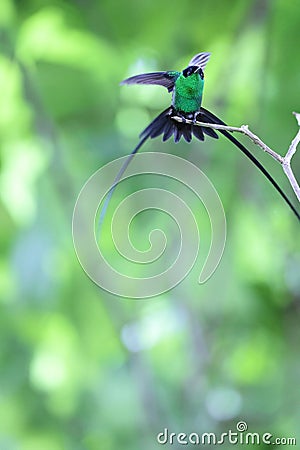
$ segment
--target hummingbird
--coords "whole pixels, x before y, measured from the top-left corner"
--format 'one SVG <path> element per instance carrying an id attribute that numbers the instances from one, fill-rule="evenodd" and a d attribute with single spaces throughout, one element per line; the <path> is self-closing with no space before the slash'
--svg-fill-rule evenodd
<path id="1" fill-rule="evenodd" d="M 155 138 L 161 135 L 163 142 L 174 136 L 174 142 L 178 143 L 182 136 L 187 142 L 191 141 L 193 136 L 203 142 L 205 135 L 215 139 L 219 138 L 217 133 L 213 128 L 197 126 L 195 122 L 201 122 L 212 124 L 227 125 L 222 120 L 206 109 L 202 107 L 202 101 L 204 85 L 204 70 L 210 58 L 211 53 L 207 52 L 203 52 L 195 55 L 190 61 L 187 67 L 180 71 L 163 71 L 146 73 L 132 76 L 123 80 L 120 84 L 123 85 L 142 84 L 147 85 L 159 85 L 165 87 L 172 96 L 171 105 L 156 117 L 140 134 L 140 140 L 127 159 L 118 173 L 108 194 L 100 216 L 100 225 L 102 222 L 110 199 L 117 185 L 133 157 L 147 140 Z M 271 175 L 249 150 L 229 132 L 226 130 L 217 130 L 223 135 L 244 153 L 265 176 L 271 183 L 291 209 L 300 221 L 300 215 L 286 195 Z M 179 117 L 183 122 L 176 121 L 174 117 Z M 192 123 L 186 123 L 186 120 L 192 121 Z"/>

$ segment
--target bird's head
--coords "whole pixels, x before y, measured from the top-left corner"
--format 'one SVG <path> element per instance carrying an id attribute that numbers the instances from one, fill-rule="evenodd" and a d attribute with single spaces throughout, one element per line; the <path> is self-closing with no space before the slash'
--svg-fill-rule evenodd
<path id="1" fill-rule="evenodd" d="M 201 79 L 204 79 L 204 74 L 202 68 L 198 66 L 189 66 L 185 69 L 184 69 L 182 73 L 184 77 L 188 77 L 192 75 L 192 74 L 199 73 Z"/>

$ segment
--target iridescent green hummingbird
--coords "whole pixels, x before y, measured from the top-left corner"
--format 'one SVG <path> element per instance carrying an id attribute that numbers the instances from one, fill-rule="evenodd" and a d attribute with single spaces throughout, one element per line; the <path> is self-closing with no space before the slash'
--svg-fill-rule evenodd
<path id="1" fill-rule="evenodd" d="M 110 199 L 114 190 L 133 157 L 138 151 L 148 138 L 153 138 L 163 135 L 163 141 L 168 140 L 172 135 L 176 144 L 183 136 L 187 143 L 191 141 L 193 135 L 202 142 L 205 134 L 218 140 L 218 135 L 215 130 L 208 127 L 203 127 L 193 124 L 197 121 L 206 123 L 226 125 L 223 121 L 201 106 L 204 86 L 204 70 L 210 57 L 210 53 L 204 52 L 195 55 L 190 61 L 187 67 L 181 71 L 166 71 L 147 73 L 130 77 L 122 81 L 120 85 L 129 84 L 139 84 L 160 85 L 166 87 L 168 92 L 172 92 L 172 101 L 171 105 L 155 118 L 144 130 L 140 135 L 140 141 L 131 153 L 116 177 L 107 197 L 100 216 L 100 223 L 102 222 Z M 272 184 L 292 210 L 300 221 L 300 216 L 291 202 L 274 179 L 257 159 L 251 154 L 249 150 L 226 130 L 219 130 L 219 132 L 232 142 L 236 146 L 253 162 Z M 173 119 L 174 116 L 180 117 L 182 122 Z M 186 119 L 194 121 L 191 123 L 185 123 Z"/>

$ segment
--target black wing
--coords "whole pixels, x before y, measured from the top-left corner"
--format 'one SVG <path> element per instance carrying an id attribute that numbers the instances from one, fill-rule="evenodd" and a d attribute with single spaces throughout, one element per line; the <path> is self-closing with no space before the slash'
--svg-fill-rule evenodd
<path id="1" fill-rule="evenodd" d="M 203 53 L 196 54 L 190 61 L 188 65 L 189 66 L 197 66 L 204 70 L 210 58 L 211 53 L 207 52 L 201 52 Z"/>
<path id="2" fill-rule="evenodd" d="M 174 72 L 155 72 L 142 74 L 130 77 L 124 80 L 120 83 L 121 85 L 128 84 L 146 84 L 159 85 L 163 86 L 167 88 L 169 92 L 173 90 L 174 86 L 176 80 L 180 74 L 180 72 Z"/>

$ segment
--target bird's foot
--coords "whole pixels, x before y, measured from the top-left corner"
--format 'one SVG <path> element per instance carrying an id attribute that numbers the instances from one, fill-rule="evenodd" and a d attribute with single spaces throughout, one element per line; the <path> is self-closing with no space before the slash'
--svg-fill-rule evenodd
<path id="1" fill-rule="evenodd" d="M 182 121 L 182 123 L 186 123 L 187 118 L 181 114 L 178 114 L 178 117 L 180 117 Z"/>
<path id="2" fill-rule="evenodd" d="M 199 112 L 196 112 L 193 114 L 193 118 L 192 119 L 194 125 L 198 120 L 198 116 Z"/>

